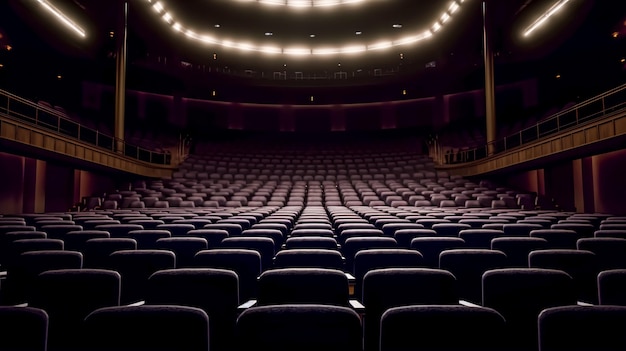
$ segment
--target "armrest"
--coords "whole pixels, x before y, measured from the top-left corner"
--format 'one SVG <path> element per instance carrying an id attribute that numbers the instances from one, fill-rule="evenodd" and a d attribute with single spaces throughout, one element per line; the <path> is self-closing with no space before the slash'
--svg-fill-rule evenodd
<path id="1" fill-rule="evenodd" d="M 140 300 L 142 301 L 139 301 L 126 305 L 128 307 L 134 307 L 141 306 L 145 305 L 145 301 L 144 300 Z"/>
<path id="2" fill-rule="evenodd" d="M 0 279 L 6 278 L 7 276 L 7 271 L 0 271 Z"/>
<path id="3" fill-rule="evenodd" d="M 593 304 L 581 301 L 577 301 L 577 305 L 579 306 L 583 306 L 588 307 L 594 306 Z"/>
<path id="4" fill-rule="evenodd" d="M 12 307 L 28 307 L 28 303 L 22 303 L 20 304 L 15 305 Z"/>
<path id="5" fill-rule="evenodd" d="M 250 300 L 244 303 L 237 307 L 237 309 L 240 313 L 241 312 L 256 305 L 257 304 L 257 300 L 253 299 Z"/>
<path id="6" fill-rule="evenodd" d="M 356 280 L 354 276 L 349 273 L 344 273 L 346 276 L 347 277 L 349 286 L 348 285 L 349 291 L 349 296 L 353 296 L 354 295 Z"/>
<path id="7" fill-rule="evenodd" d="M 468 307 L 481 307 L 480 305 L 464 300 L 459 300 L 459 304 Z"/>
<path id="8" fill-rule="evenodd" d="M 361 304 L 358 300 L 351 299 L 349 302 L 350 305 L 357 313 L 362 314 L 365 312 L 365 306 Z"/>

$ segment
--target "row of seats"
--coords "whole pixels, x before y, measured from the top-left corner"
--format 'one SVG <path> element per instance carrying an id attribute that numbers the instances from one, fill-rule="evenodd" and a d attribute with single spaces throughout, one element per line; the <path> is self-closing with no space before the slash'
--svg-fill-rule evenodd
<path id="1" fill-rule="evenodd" d="M 41 272 L 27 307 L 0 307 L 0 331 L 4 349 L 17 350 L 92 350 L 206 350 L 210 348 L 220 350 L 271 349 L 318 349 L 322 347 L 339 350 L 471 350 L 619 350 L 625 347 L 622 330 L 626 321 L 626 307 L 617 305 L 577 306 L 571 289 L 571 278 L 562 271 L 534 269 L 493 270 L 485 273 L 483 305 L 459 304 L 453 288 L 454 276 L 447 271 L 424 269 L 380 269 L 367 274 L 375 291 L 369 295 L 364 315 L 345 304 L 347 286 L 338 283 L 342 274 L 333 270 L 293 269 L 266 272 L 260 279 L 267 292 L 259 296 L 258 305 L 237 311 L 237 275 L 231 271 L 215 269 L 186 269 L 157 271 L 149 278 L 150 292 L 141 304 L 120 305 L 120 274 L 110 270 L 64 269 Z M 626 271 L 606 273 L 624 280 Z"/>

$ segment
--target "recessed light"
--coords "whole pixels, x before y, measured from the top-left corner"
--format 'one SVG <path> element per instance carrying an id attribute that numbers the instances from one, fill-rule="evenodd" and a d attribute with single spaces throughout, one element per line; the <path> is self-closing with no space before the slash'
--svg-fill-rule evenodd
<path id="1" fill-rule="evenodd" d="M 355 34 L 357 35 L 361 35 L 362 33 L 362 31 L 356 31 Z"/>
<path id="2" fill-rule="evenodd" d="M 273 36 L 273 32 L 265 32 L 264 35 L 267 36 Z"/>
<path id="3" fill-rule="evenodd" d="M 397 29 L 402 28 L 402 24 L 393 24 L 392 27 Z"/>
<path id="4" fill-rule="evenodd" d="M 219 28 L 222 26 L 219 24 L 215 24 L 214 26 L 215 28 Z"/>
<path id="5" fill-rule="evenodd" d="M 314 34 L 310 34 L 309 36 L 310 38 L 314 38 L 317 36 Z"/>

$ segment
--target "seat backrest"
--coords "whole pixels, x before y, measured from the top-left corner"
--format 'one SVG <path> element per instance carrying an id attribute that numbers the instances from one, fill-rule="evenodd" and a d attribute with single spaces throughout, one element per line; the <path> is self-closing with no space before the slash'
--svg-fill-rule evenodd
<path id="1" fill-rule="evenodd" d="M 69 349 L 80 346 L 82 331 L 82 322 L 87 315 L 98 308 L 114 306 L 119 306 L 120 298 L 121 276 L 115 271 L 92 269 L 63 269 L 46 271 L 38 275 L 33 284 L 34 288 L 29 295 L 29 306 L 44 309 L 50 317 L 49 334 L 49 348 L 54 349 Z"/>
<path id="2" fill-rule="evenodd" d="M 626 340 L 623 332 L 626 328 L 626 306 L 560 306 L 546 309 L 540 313 L 538 320 L 539 336 L 539 351 L 561 351 L 565 350 L 588 351 L 607 351 L 622 350 L 626 349 Z"/>
<path id="3" fill-rule="evenodd" d="M 148 286 L 146 290 L 146 305 L 178 305 L 196 307 L 207 313 L 210 321 L 210 339 L 211 349 L 223 350 L 232 340 L 239 301 L 239 279 L 234 271 L 210 268 L 187 268 L 183 269 L 175 269 L 161 270 L 152 274 L 148 280 Z"/>
<path id="4" fill-rule="evenodd" d="M 322 249 L 292 249 L 290 250 L 284 250 L 277 253 L 274 258 L 273 266 L 276 268 L 322 268 L 344 270 L 344 259 L 340 252 L 336 250 Z"/>
<path id="5" fill-rule="evenodd" d="M 305 350 L 348 351 L 361 351 L 363 334 L 360 319 L 357 313 L 348 307 L 336 306 L 302 304 L 304 305 L 286 305 L 254 307 L 243 312 L 237 320 L 236 333 L 238 349 L 245 350 L 255 349 L 281 351 Z"/>
<path id="6" fill-rule="evenodd" d="M 439 268 L 450 271 L 457 278 L 460 297 L 475 303 L 479 303 L 482 299 L 482 276 L 484 272 L 491 269 L 506 268 L 507 263 L 506 256 L 503 252 L 495 250 L 475 249 L 453 249 L 441 252 Z"/>
<path id="7" fill-rule="evenodd" d="M 49 315 L 43 310 L 37 308 L 29 307 L 0 306 L 0 344 L 3 350 L 22 351 L 47 351 Z"/>
<path id="8" fill-rule="evenodd" d="M 617 305 L 626 306 L 626 269 L 615 269 L 613 270 L 608 270 L 600 272 L 597 279 L 599 304 L 604 305 Z"/>
<path id="9" fill-rule="evenodd" d="M 432 268 L 439 268 L 439 256 L 442 251 L 452 249 L 459 249 L 465 247 L 465 241 L 460 238 L 431 236 L 433 237 L 418 237 L 411 240 L 410 248 L 418 251 L 422 254 L 425 266 Z"/>
<path id="10" fill-rule="evenodd" d="M 119 350 L 148 350 L 171 351 L 177 350 L 204 351 L 209 351 L 209 323 L 207 314 L 202 310 L 198 308 L 183 306 L 161 305 L 145 305 L 143 306 L 127 306 L 103 308 L 96 310 L 87 316 L 84 323 L 87 343 L 83 349 L 92 351 Z"/>
<path id="11" fill-rule="evenodd" d="M 346 276 L 342 271 L 333 269 L 313 268 L 286 268 L 266 271 L 259 277 L 258 284 L 258 295 L 257 299 L 259 305 L 294 304 L 316 304 L 348 306 L 349 292 L 348 280 Z"/>
<path id="12" fill-rule="evenodd" d="M 503 317 L 493 309 L 482 307 L 469 307 L 458 305 L 426 305 L 422 306 L 412 305 L 414 306 L 397 307 L 389 309 L 382 315 L 380 327 L 380 351 L 431 350 L 493 350 L 493 351 L 506 349 L 503 334 L 506 325 Z M 407 331 L 409 324 L 411 329 Z"/>
<path id="13" fill-rule="evenodd" d="M 122 304 L 134 303 L 134 302 L 145 299 L 145 290 L 148 279 L 154 272 L 165 269 L 172 269 L 176 267 L 176 259 L 175 255 L 172 251 L 162 250 L 124 250 L 112 252 L 109 258 L 109 268 L 119 272 L 122 280 L 121 301 Z"/>
<path id="14" fill-rule="evenodd" d="M 196 254 L 194 258 L 194 267 L 214 268 L 232 270 L 238 275 L 239 281 L 239 289 L 240 301 L 246 301 L 257 296 L 257 278 L 261 273 L 261 256 L 257 251 L 244 249 L 212 249 L 201 251 Z"/>
<path id="15" fill-rule="evenodd" d="M 482 289 L 483 293 L 482 306 L 492 308 L 502 314 L 507 322 L 507 339 L 521 349 L 535 349 L 537 344 L 537 319 L 539 314 L 543 309 L 551 307 L 576 304 L 577 296 L 573 280 L 567 273 L 557 270 L 530 268 L 511 268 L 491 270 L 484 273 L 482 279 Z"/>
<path id="16" fill-rule="evenodd" d="M 529 267 L 534 268 L 558 269 L 567 272 L 574 280 L 579 300 L 590 303 L 596 303 L 597 299 L 597 276 L 598 272 L 595 254 L 589 251 L 579 250 L 553 249 L 555 250 L 538 250 L 532 251 L 529 255 Z"/>
<path id="17" fill-rule="evenodd" d="M 500 237 L 492 239 L 491 244 L 491 249 L 498 250 L 504 252 L 507 256 L 508 267 L 529 267 L 528 258 L 529 253 L 534 250 L 547 249 L 549 244 L 546 239 L 531 237 Z"/>

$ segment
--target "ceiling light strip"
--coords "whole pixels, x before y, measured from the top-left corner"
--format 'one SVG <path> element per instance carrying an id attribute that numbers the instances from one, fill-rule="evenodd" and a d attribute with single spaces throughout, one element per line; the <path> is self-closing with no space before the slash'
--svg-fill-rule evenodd
<path id="1" fill-rule="evenodd" d="M 308 48 L 304 47 L 291 47 L 283 48 L 272 46 L 266 46 L 256 45 L 252 43 L 229 40 L 223 40 L 207 35 L 198 35 L 193 31 L 185 27 L 179 22 L 166 10 L 161 2 L 153 0 L 146 0 L 153 8 L 160 17 L 171 26 L 174 31 L 183 33 L 188 37 L 210 45 L 216 45 L 228 48 L 271 54 L 282 54 L 290 56 L 330 55 L 347 54 L 356 54 L 370 51 L 383 50 L 398 46 L 410 45 L 430 38 L 444 27 L 458 11 L 465 0 L 456 0 L 452 1 L 447 10 L 437 17 L 438 19 L 429 29 L 423 32 L 407 36 L 394 40 L 382 41 L 367 45 L 347 45 L 336 47 Z M 333 4 L 342 4 L 358 2 L 366 0 L 258 0 L 256 1 L 274 5 L 285 5 L 297 3 L 301 5 L 308 3 L 312 6 L 319 6 Z"/>
<path id="2" fill-rule="evenodd" d="M 533 24 L 528 27 L 524 32 L 525 37 L 530 35 L 534 31 L 541 26 L 552 16 L 562 9 L 563 6 L 567 4 L 571 0 L 560 0 L 554 4 L 548 11 L 543 14 L 533 22 Z"/>
<path id="3" fill-rule="evenodd" d="M 55 7 L 47 0 L 37 0 L 42 6 L 45 9 L 56 17 L 59 21 L 79 35 L 81 37 L 86 37 L 86 32 L 79 26 L 63 13 Z"/>

